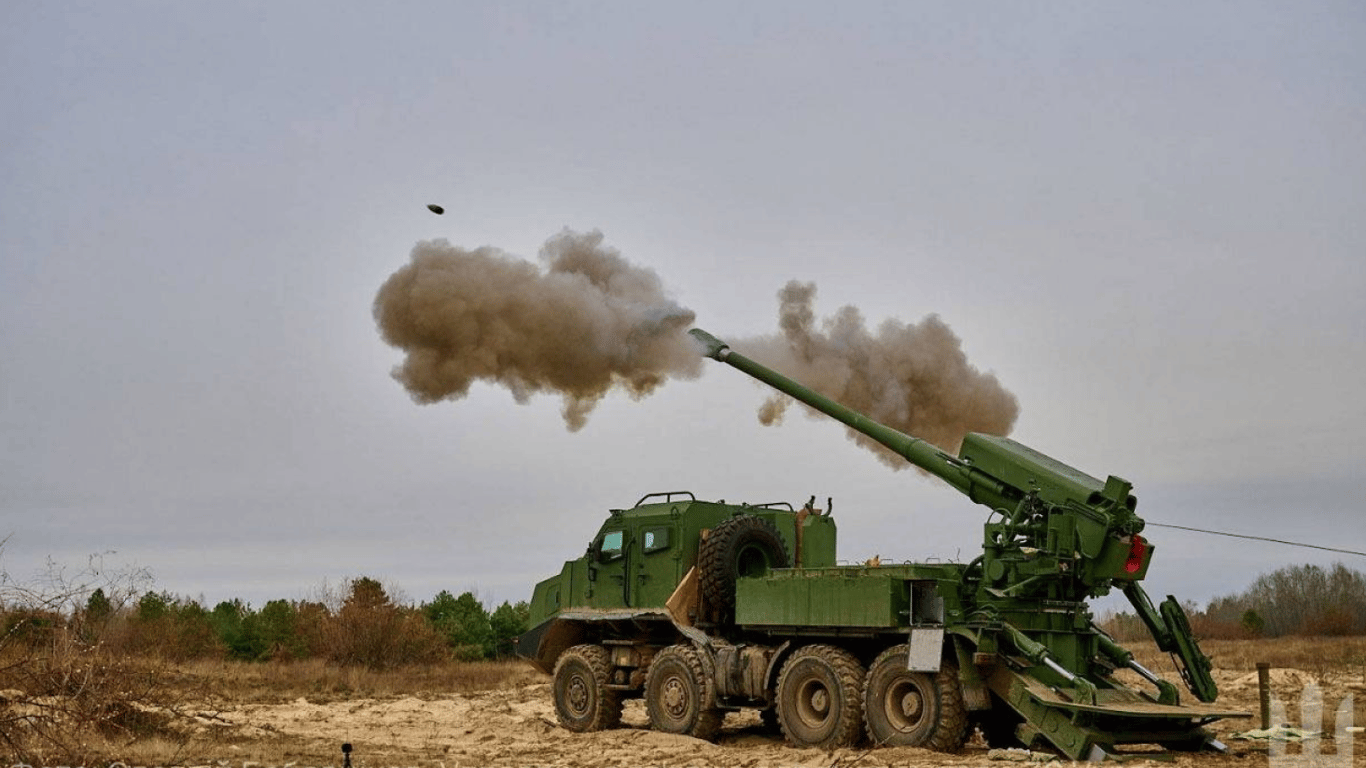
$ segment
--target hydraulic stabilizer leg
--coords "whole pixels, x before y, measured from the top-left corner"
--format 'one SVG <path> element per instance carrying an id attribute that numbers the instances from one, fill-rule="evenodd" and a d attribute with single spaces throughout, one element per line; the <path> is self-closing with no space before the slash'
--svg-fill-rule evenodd
<path id="1" fill-rule="evenodd" d="M 1170 596 L 1162 603 L 1160 611 L 1154 608 L 1146 593 L 1136 581 L 1124 585 L 1123 591 L 1154 638 L 1160 650 L 1171 654 L 1180 660 L 1182 677 L 1193 694 L 1202 702 L 1214 702 L 1219 691 L 1212 676 L 1210 659 L 1203 654 L 1191 630 L 1185 613 L 1174 596 Z"/>

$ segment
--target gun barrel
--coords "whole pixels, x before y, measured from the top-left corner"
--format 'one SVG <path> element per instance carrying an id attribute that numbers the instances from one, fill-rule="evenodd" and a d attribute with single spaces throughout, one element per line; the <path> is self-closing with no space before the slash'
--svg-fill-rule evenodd
<path id="1" fill-rule="evenodd" d="M 812 390 L 733 350 L 727 344 L 703 330 L 694 328 L 689 333 L 702 344 L 704 356 L 727 364 L 863 434 L 896 453 L 915 465 L 945 480 L 961 491 L 968 493 L 973 481 L 969 468 L 960 460 L 922 439 L 911 436 L 875 421 Z"/>

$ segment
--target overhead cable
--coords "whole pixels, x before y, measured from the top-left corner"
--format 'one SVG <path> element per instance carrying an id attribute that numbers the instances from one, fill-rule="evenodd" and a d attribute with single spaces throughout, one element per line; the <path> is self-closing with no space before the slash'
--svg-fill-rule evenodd
<path id="1" fill-rule="evenodd" d="M 1287 545 L 1341 553 L 1366 557 L 1366 552 L 1356 551 L 1265 537 L 1210 530 L 1170 524 L 1159 523 L 1148 521 L 1148 525 L 1237 538 L 1263 541 Z"/>

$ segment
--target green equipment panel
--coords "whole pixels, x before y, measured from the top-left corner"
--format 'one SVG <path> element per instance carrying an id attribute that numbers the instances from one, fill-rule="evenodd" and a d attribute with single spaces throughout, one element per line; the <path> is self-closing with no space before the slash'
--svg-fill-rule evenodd
<path id="1" fill-rule="evenodd" d="M 837 567 L 833 568 L 775 570 L 764 576 L 737 580 L 736 606 L 736 624 L 743 626 L 781 626 L 894 628 L 905 625 L 909 602 L 907 583 L 899 573 L 888 573 L 876 567 Z"/>

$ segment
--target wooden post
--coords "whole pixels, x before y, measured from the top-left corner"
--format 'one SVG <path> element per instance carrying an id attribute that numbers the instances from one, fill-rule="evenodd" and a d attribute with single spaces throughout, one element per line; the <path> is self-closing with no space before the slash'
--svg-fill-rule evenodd
<path id="1" fill-rule="evenodd" d="M 1270 702 L 1269 663 L 1263 662 L 1257 662 L 1256 666 L 1258 675 L 1261 727 L 1264 730 L 1271 727 L 1270 719 Z"/>

